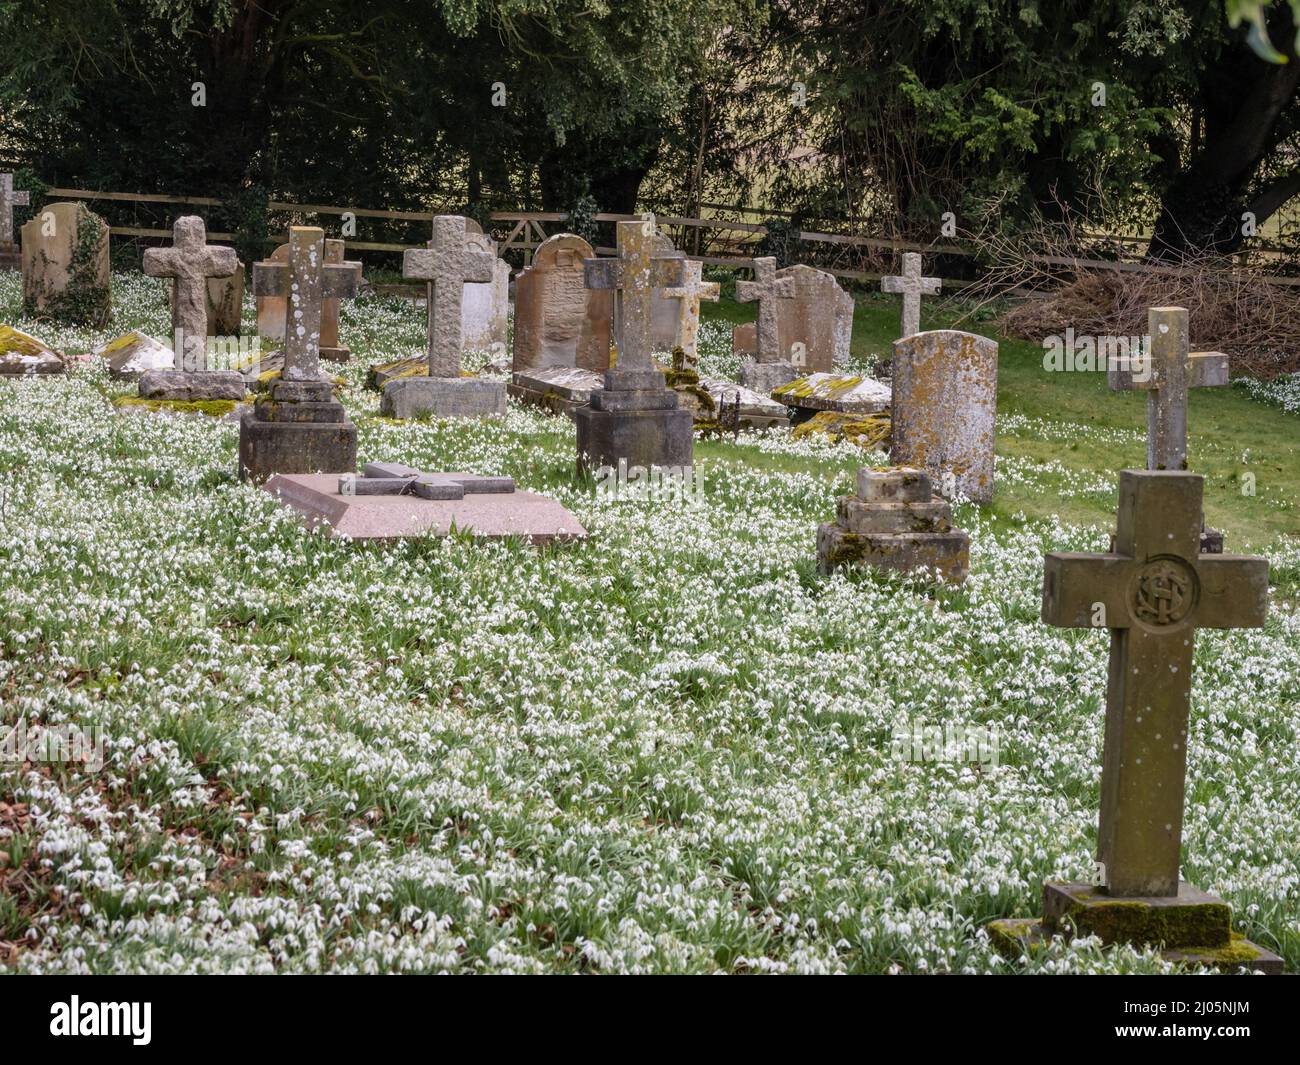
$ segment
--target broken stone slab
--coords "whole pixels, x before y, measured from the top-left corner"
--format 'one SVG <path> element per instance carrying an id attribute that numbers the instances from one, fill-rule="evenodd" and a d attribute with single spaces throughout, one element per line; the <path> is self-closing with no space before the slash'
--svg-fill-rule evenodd
<path id="1" fill-rule="evenodd" d="M 92 351 L 92 356 L 106 360 L 109 375 L 115 378 L 131 380 L 146 372 L 154 370 L 171 370 L 174 366 L 174 351 L 155 338 L 138 330 L 134 330 L 102 344 Z"/>
<path id="2" fill-rule="evenodd" d="M 551 412 L 568 414 L 589 403 L 592 394 L 604 389 L 604 374 L 573 367 L 550 367 L 536 370 L 515 372 L 507 386 L 509 394 L 522 402 L 541 407 Z M 707 392 L 719 410 L 725 401 L 730 406 L 740 397 L 740 421 L 743 428 L 761 429 L 788 426 L 786 407 L 734 381 L 700 376 L 698 386 Z"/>
<path id="3" fill-rule="evenodd" d="M 593 392 L 604 389 L 604 374 L 576 367 L 556 366 L 515 372 L 507 386 L 508 393 L 525 403 L 541 407 L 554 413 L 570 414 L 576 409 L 587 404 Z"/>
<path id="4" fill-rule="evenodd" d="M 368 370 L 365 388 L 381 393 L 390 381 L 420 376 L 428 376 L 428 355 L 419 355 L 372 365 Z"/>
<path id="5" fill-rule="evenodd" d="M 516 489 L 511 480 L 510 489 L 477 490 L 469 487 L 471 481 L 500 482 L 510 478 L 476 478 L 469 474 L 427 474 L 417 470 L 414 478 L 376 478 L 381 480 L 440 479 L 449 484 L 461 477 L 461 494 L 455 498 L 437 499 L 422 498 L 413 492 L 340 492 L 347 482 L 337 474 L 274 475 L 263 487 L 285 505 L 299 513 L 310 527 L 329 530 L 330 535 L 378 543 L 425 536 L 444 537 L 454 529 L 480 539 L 498 539 L 517 536 L 532 544 L 583 540 L 588 534 L 571 512 L 551 498 Z M 354 478 L 354 485 L 370 478 Z"/>
<path id="6" fill-rule="evenodd" d="M 380 416 L 403 420 L 423 416 L 438 418 L 469 418 L 502 417 L 506 414 L 506 388 L 504 382 L 474 378 L 409 377 L 391 381 L 385 385 L 380 405 Z"/>
<path id="7" fill-rule="evenodd" d="M 179 401 L 228 400 L 243 401 L 246 390 L 246 380 L 243 374 L 237 371 L 195 371 L 155 370 L 143 372 L 139 377 L 138 392 L 140 398 Z"/>
<path id="8" fill-rule="evenodd" d="M 794 439 L 801 439 L 811 436 L 821 436 L 833 443 L 847 441 L 868 450 L 883 448 L 888 442 L 891 431 L 891 420 L 887 413 L 862 414 L 827 411 L 818 411 L 795 425 L 791 434 Z"/>
<path id="9" fill-rule="evenodd" d="M 772 391 L 772 399 L 801 411 L 834 411 L 842 413 L 872 414 L 889 410 L 893 392 L 889 384 L 859 375 L 816 372 L 797 379 Z"/>
<path id="10" fill-rule="evenodd" d="M 0 375 L 11 376 L 48 375 L 64 373 L 66 368 L 64 358 L 61 353 L 53 349 L 37 338 L 7 325 L 0 324 Z"/>

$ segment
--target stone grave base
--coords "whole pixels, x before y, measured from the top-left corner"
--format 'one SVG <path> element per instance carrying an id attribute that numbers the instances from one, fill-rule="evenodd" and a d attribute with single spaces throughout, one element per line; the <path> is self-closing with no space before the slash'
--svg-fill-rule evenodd
<path id="1" fill-rule="evenodd" d="M 246 390 L 246 378 L 238 371 L 190 371 L 155 369 L 141 372 L 138 383 L 138 396 L 143 399 L 191 402 L 215 400 L 243 401 Z"/>
<path id="2" fill-rule="evenodd" d="M 423 416 L 438 418 L 469 418 L 500 417 L 506 415 L 506 388 L 504 382 L 473 378 L 437 378 L 413 376 L 390 381 L 384 387 L 380 405 L 380 415 L 402 420 Z"/>
<path id="3" fill-rule="evenodd" d="M 993 947 L 1012 960 L 1031 952 L 1055 935 L 1082 937 L 1096 935 L 1105 946 L 1120 943 L 1161 948 L 1162 957 L 1172 962 L 1234 970 L 1242 966 L 1261 973 L 1281 975 L 1283 968 L 1282 958 L 1231 931 L 1231 907 L 1220 899 L 1182 881 L 1176 897 L 1112 897 L 1101 887 L 1080 883 L 1050 882 L 1044 885 L 1043 918 L 994 920 L 986 927 Z"/>
<path id="4" fill-rule="evenodd" d="M 416 376 L 428 376 L 428 360 L 426 356 L 399 359 L 372 365 L 368 369 L 365 387 L 370 390 L 382 392 L 389 381 Z"/>
<path id="5" fill-rule="evenodd" d="M 239 444 L 239 478 L 257 483 L 263 482 L 275 474 L 294 474 L 327 471 L 337 474 L 355 470 L 357 431 L 341 404 L 333 397 L 331 384 L 326 380 L 308 382 L 276 381 L 268 394 L 241 416 Z"/>
<path id="6" fill-rule="evenodd" d="M 837 506 L 837 522 L 818 526 L 817 555 L 820 572 L 829 573 L 840 566 L 861 563 L 905 572 L 920 568 L 934 568 L 944 580 L 960 584 L 969 570 L 969 536 L 951 525 L 951 507 L 946 501 L 934 498 L 927 473 L 906 467 L 884 470 L 859 469 L 857 477 L 857 495 L 840 497 Z"/>
<path id="7" fill-rule="evenodd" d="M 889 410 L 892 399 L 891 385 L 863 376 L 817 372 L 797 379 L 771 390 L 773 399 L 795 409 L 795 422 L 806 420 L 818 411 L 834 411 L 840 413 L 873 414 Z"/>
<path id="8" fill-rule="evenodd" d="M 19 245 L 12 241 L 0 241 L 0 270 L 19 270 L 21 266 L 21 255 Z"/>
<path id="9" fill-rule="evenodd" d="M 771 394 L 774 390 L 800 378 L 802 374 L 789 362 L 765 362 L 747 361 L 741 364 L 739 376 L 741 385 L 753 391 L 764 394 Z"/>
<path id="10" fill-rule="evenodd" d="M 65 360 L 61 353 L 51 348 L 37 338 L 6 325 L 0 324 L 0 376 L 24 376 L 60 374 L 66 372 Z"/>
<path id="11" fill-rule="evenodd" d="M 345 346 L 332 347 L 322 346 L 319 353 L 321 360 L 336 363 L 343 363 L 348 362 L 351 358 L 351 354 L 350 349 Z"/>
<path id="12" fill-rule="evenodd" d="M 622 459 L 630 466 L 687 468 L 693 464 L 694 419 L 690 411 L 679 408 L 678 393 L 666 387 L 661 369 L 612 370 L 605 375 L 605 388 L 593 394 L 589 405 L 576 409 L 578 470 L 593 471 L 605 466 L 616 467 Z"/>
<path id="13" fill-rule="evenodd" d="M 586 539 L 588 533 L 568 509 L 548 497 L 517 490 L 508 493 L 466 494 L 459 500 L 424 499 L 413 495 L 341 494 L 340 477 L 336 474 L 276 475 L 263 486 L 284 504 L 299 513 L 312 528 L 328 528 L 331 535 L 372 542 L 384 542 L 424 536 L 446 536 L 454 529 L 485 540 L 518 536 L 533 544 Z"/>

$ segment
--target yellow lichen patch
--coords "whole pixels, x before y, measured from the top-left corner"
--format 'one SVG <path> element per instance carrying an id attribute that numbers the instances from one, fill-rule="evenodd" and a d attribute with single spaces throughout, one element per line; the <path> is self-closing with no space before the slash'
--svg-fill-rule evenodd
<path id="1" fill-rule="evenodd" d="M 15 354 L 29 356 L 35 356 L 47 353 L 54 354 L 48 347 L 36 338 L 6 325 L 0 324 L 0 354 Z"/>
<path id="2" fill-rule="evenodd" d="M 834 441 L 846 440 L 866 449 L 876 449 L 885 445 L 890 438 L 891 423 L 889 414 L 859 414 L 822 411 L 794 428 L 791 435 L 796 439 L 816 434 L 823 435 Z"/>
<path id="3" fill-rule="evenodd" d="M 223 417 L 234 411 L 238 404 L 233 400 L 207 400 L 193 401 L 146 399 L 138 397 L 123 396 L 113 399 L 113 405 L 117 408 L 129 408 L 163 412 L 196 413 L 211 417 Z"/>

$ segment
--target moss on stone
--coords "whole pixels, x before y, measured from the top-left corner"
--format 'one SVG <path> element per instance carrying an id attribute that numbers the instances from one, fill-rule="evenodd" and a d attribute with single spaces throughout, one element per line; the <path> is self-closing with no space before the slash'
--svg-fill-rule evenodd
<path id="1" fill-rule="evenodd" d="M 113 399 L 113 405 L 118 408 L 126 408 L 183 413 L 196 413 L 216 418 L 225 417 L 234 411 L 239 404 L 233 400 L 206 400 L 190 401 L 155 399 L 146 399 L 138 397 L 124 396 Z"/>

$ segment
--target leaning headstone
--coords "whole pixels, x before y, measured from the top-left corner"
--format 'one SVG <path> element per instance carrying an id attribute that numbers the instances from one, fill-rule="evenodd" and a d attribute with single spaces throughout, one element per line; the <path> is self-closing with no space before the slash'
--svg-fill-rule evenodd
<path id="1" fill-rule="evenodd" d="M 65 372 L 65 361 L 61 354 L 37 338 L 7 325 L 0 324 L 0 376 L 20 376 L 60 374 Z"/>
<path id="2" fill-rule="evenodd" d="M 609 368 L 612 303 L 609 291 L 587 289 L 583 282 L 583 262 L 595 256 L 591 245 L 580 236 L 564 233 L 549 238 L 538 247 L 530 266 L 517 277 L 515 285 L 512 371 L 522 373 L 552 368 L 574 368 L 602 373 Z"/>
<path id="3" fill-rule="evenodd" d="M 279 378 L 241 419 L 239 448 L 240 478 L 260 482 L 277 473 L 348 472 L 355 469 L 357 432 L 320 369 L 321 320 L 324 300 L 354 296 L 361 280 L 360 262 L 326 263 L 324 230 L 316 227 L 291 227 L 287 262 L 268 260 L 254 264 L 253 285 L 255 295 L 285 298 L 287 319 L 291 324 L 284 336 L 284 366 Z"/>
<path id="4" fill-rule="evenodd" d="M 777 276 L 776 259 L 770 256 L 753 259 L 754 280 L 736 282 L 736 298 L 738 302 L 758 302 L 755 361 L 743 363 L 740 369 L 740 380 L 744 386 L 758 392 L 767 392 L 800 376 L 801 372 L 781 349 L 777 302 L 794 299 L 795 285 L 792 278 Z"/>
<path id="5" fill-rule="evenodd" d="M 109 226 L 81 203 L 60 202 L 47 205 L 22 227 L 23 306 L 26 317 L 48 316 L 60 320 L 102 328 L 112 320 L 109 249 Z"/>
<path id="6" fill-rule="evenodd" d="M 133 381 L 146 372 L 154 370 L 169 370 L 174 368 L 174 353 L 172 349 L 155 338 L 138 330 L 134 330 L 106 342 L 92 350 L 92 357 L 106 360 L 109 376 Z"/>
<path id="7" fill-rule="evenodd" d="M 802 373 L 830 372 L 849 356 L 853 325 L 854 303 L 852 296 L 840 286 L 834 275 L 799 263 L 777 271 L 776 278 L 790 278 L 793 282 L 793 299 L 778 299 L 778 342 L 782 357 Z"/>
<path id="8" fill-rule="evenodd" d="M 860 563 L 907 572 L 920 568 L 933 569 L 942 579 L 958 584 L 965 579 L 969 565 L 969 536 L 951 525 L 951 505 L 933 494 L 929 477 L 923 470 L 902 467 L 883 470 L 860 468 L 857 473 L 857 494 L 838 498 L 836 523 L 819 525 L 817 536 L 817 554 L 819 569 L 826 574 L 843 565 Z"/>
<path id="9" fill-rule="evenodd" d="M 384 387 L 379 411 L 386 417 L 407 419 L 419 416 L 446 417 L 502 417 L 506 411 L 506 393 L 503 381 L 461 377 L 462 331 L 462 291 L 466 281 L 489 282 L 494 278 L 496 256 L 475 246 L 461 215 L 437 216 L 433 222 L 433 236 L 427 248 L 406 249 L 403 258 L 403 276 L 428 282 L 427 315 L 428 376 L 411 376 L 390 381 Z"/>
<path id="10" fill-rule="evenodd" d="M 340 300 L 328 295 L 323 301 L 321 315 L 319 358 L 327 361 L 344 362 L 350 358 L 350 350 L 339 341 L 339 324 Z M 257 335 L 278 344 L 285 336 L 285 324 L 287 301 L 285 296 L 260 296 L 256 297 Z M 326 265 L 340 265 L 345 263 L 345 241 L 329 237 L 325 243 L 324 261 Z M 277 247 L 265 262 L 288 263 L 290 245 L 286 244 Z"/>
<path id="11" fill-rule="evenodd" d="M 920 332 L 921 295 L 933 295 L 941 291 L 942 279 L 922 276 L 922 257 L 920 253 L 909 252 L 902 255 L 903 271 L 902 276 L 886 276 L 881 279 L 882 292 L 903 294 L 900 339 Z"/>
<path id="12" fill-rule="evenodd" d="M 1014 958 L 1054 934 L 1159 948 L 1169 961 L 1281 973 L 1280 957 L 1232 933 L 1230 905 L 1180 879 L 1180 870 L 1195 632 L 1198 628 L 1256 628 L 1264 625 L 1269 598 L 1267 558 L 1200 553 L 1203 477 L 1183 472 L 1122 470 L 1117 528 L 1108 554 L 1052 553 L 1045 557 L 1041 619 L 1052 626 L 1110 630 L 1110 659 L 1105 721 L 1098 838 L 1099 884 L 1052 882 L 1045 884 L 1042 920 L 998 920 L 988 928 L 994 945 Z"/>
<path id="13" fill-rule="evenodd" d="M 1229 357 L 1222 352 L 1190 352 L 1188 311 L 1179 307 L 1153 307 L 1148 310 L 1149 349 L 1144 360 L 1108 359 L 1108 384 L 1114 390 L 1146 390 L 1148 430 L 1147 468 L 1153 470 L 1187 470 L 1187 416 L 1188 390 L 1193 387 L 1223 387 L 1229 384 Z M 1206 528 L 1202 534 L 1202 552 L 1217 553 L 1224 551 L 1222 531 Z"/>
<path id="14" fill-rule="evenodd" d="M 587 259 L 583 270 L 587 287 L 614 291 L 617 365 L 605 373 L 605 388 L 593 394 L 589 405 L 576 409 L 578 466 L 581 471 L 618 467 L 621 459 L 631 467 L 688 469 L 693 461 L 693 419 L 690 412 L 679 407 L 679 399 L 651 358 L 653 309 L 657 290 L 682 285 L 685 264 L 680 257 L 656 255 L 656 242 L 647 222 L 616 222 L 618 259 Z"/>
<path id="15" fill-rule="evenodd" d="M 168 248 L 150 248 L 144 252 L 142 267 L 146 275 L 173 279 L 171 304 L 175 359 L 177 371 L 207 372 L 208 302 L 208 278 L 230 278 L 239 266 L 234 248 L 207 245 L 205 223 L 199 216 L 182 216 L 175 221 L 173 228 L 173 245 Z"/>
<path id="16" fill-rule="evenodd" d="M 507 339 L 508 323 L 510 268 L 508 262 L 498 257 L 497 243 L 484 235 L 467 232 L 465 247 L 490 255 L 493 259 L 493 276 L 488 282 L 467 282 L 464 286 L 462 300 L 462 351 L 504 352 Z"/>
<path id="17" fill-rule="evenodd" d="M 13 211 L 14 206 L 26 206 L 30 204 L 30 192 L 23 190 L 14 190 L 13 173 L 0 173 L 0 269 L 15 269 L 20 267 L 20 259 L 18 245 L 14 240 Z"/>
<path id="18" fill-rule="evenodd" d="M 360 477 L 353 474 L 282 475 L 272 478 L 264 487 L 284 504 L 298 512 L 311 527 L 328 529 L 332 535 L 360 541 L 385 542 L 415 537 L 448 536 L 453 530 L 480 539 L 517 537 L 533 544 L 582 540 L 588 534 L 572 513 L 552 499 L 517 489 L 511 477 L 486 477 L 465 473 L 431 473 L 394 463 L 369 463 Z"/>
<path id="19" fill-rule="evenodd" d="M 996 405 L 998 345 L 992 340 L 961 331 L 941 330 L 913 334 L 894 342 L 894 362 L 891 459 L 894 464 L 926 469 L 945 498 L 958 493 L 978 503 L 992 502 L 994 486 L 994 437 Z"/>

